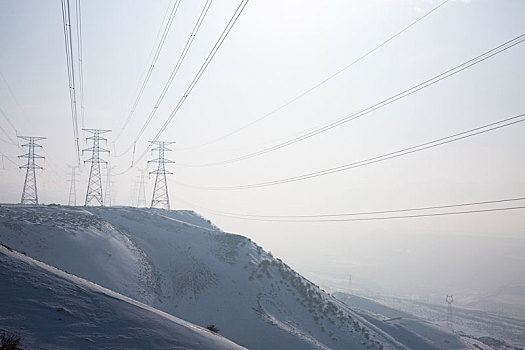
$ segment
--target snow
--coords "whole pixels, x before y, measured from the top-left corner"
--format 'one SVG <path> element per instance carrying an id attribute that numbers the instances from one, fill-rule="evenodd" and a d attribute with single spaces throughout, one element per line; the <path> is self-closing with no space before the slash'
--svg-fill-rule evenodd
<path id="1" fill-rule="evenodd" d="M 0 246 L 0 286 L 1 313 L 0 320 L 0 330 L 22 337 L 22 346 L 32 349 L 200 349 L 243 349 L 221 336 L 140 303 L 80 278 L 71 275 L 21 254 Z"/>
<path id="2" fill-rule="evenodd" d="M 523 317 L 525 314 L 525 283 L 514 283 L 506 285 L 491 293 L 477 297 L 476 299 L 466 303 L 466 307 L 474 308 L 491 312 L 508 314 L 517 317 Z"/>
<path id="3" fill-rule="evenodd" d="M 468 348 L 453 333 L 427 323 L 423 320 L 408 313 L 393 309 L 368 299 L 356 296 L 342 294 L 340 293 L 335 295 L 342 300 L 356 312 L 369 321 L 387 332 L 391 335 L 399 342 L 409 349 L 441 349 L 445 348 L 456 349 Z"/>
<path id="4" fill-rule="evenodd" d="M 155 307 L 197 324 L 215 324 L 225 336 L 252 349 L 297 349 L 320 348 L 345 349 L 349 346 L 360 348 L 379 344 L 373 339 L 367 340 L 361 328 L 357 330 L 352 322 L 351 311 L 345 310 L 323 311 L 333 302 L 331 297 L 276 259 L 245 237 L 224 233 L 193 212 L 127 208 L 110 209 L 90 208 L 89 210 L 128 234 L 136 245 L 143 249 L 151 263 L 158 284 L 155 292 Z"/>
<path id="5" fill-rule="evenodd" d="M 408 320 L 417 319 L 430 327 L 439 329 L 443 332 L 459 335 L 462 341 L 474 349 L 525 349 L 525 318 L 462 307 L 452 306 L 452 330 L 447 324 L 447 307 L 444 303 L 440 305 L 398 297 L 372 297 L 374 301 L 364 298 L 360 298 L 344 293 L 335 293 L 336 296 L 350 305 L 362 308 L 375 313 L 377 306 L 378 313 L 390 317 L 409 314 Z M 421 331 L 412 329 L 410 322 L 405 322 L 404 327 L 408 327 L 409 331 L 414 331 L 419 335 L 423 335 Z M 384 310 L 392 310 L 385 314 Z M 408 319 L 403 315 L 404 321 Z"/>
<path id="6" fill-rule="evenodd" d="M 224 336 L 251 349 L 337 349 L 476 348 L 451 333 L 435 327 L 428 326 L 423 320 L 405 315 L 403 321 L 383 322 L 393 312 L 362 301 L 360 305 L 346 305 L 306 279 L 246 237 L 223 232 L 204 218 L 191 211 L 172 211 L 124 207 L 102 208 L 78 208 L 55 206 L 23 207 L 0 207 L 0 242 L 40 260 L 192 323 L 202 326 L 214 324 Z"/>

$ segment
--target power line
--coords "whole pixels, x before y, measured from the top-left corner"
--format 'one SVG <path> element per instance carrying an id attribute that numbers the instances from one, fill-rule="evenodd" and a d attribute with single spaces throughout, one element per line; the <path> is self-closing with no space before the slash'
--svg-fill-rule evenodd
<path id="1" fill-rule="evenodd" d="M 515 116 L 474 128 L 420 144 L 359 161 L 346 164 L 336 167 L 322 170 L 288 178 L 264 182 L 244 185 L 219 187 L 205 187 L 189 185 L 178 182 L 181 185 L 193 188 L 211 190 L 236 190 L 271 186 L 318 177 L 376 163 L 410 154 L 443 145 L 482 134 L 505 127 L 520 123 L 525 121 L 525 113 Z"/>
<path id="2" fill-rule="evenodd" d="M 152 60 L 149 66 L 146 76 L 141 85 L 139 92 L 136 97 L 133 104 L 130 112 L 123 126 L 116 137 L 115 142 L 118 140 L 127 126 L 133 115 L 142 96 L 147 84 L 148 83 L 154 68 L 159 57 L 167 37 L 170 30 L 175 16 L 179 7 L 181 0 L 176 0 L 174 4 L 160 40 L 158 44 Z"/>
<path id="3" fill-rule="evenodd" d="M 5 77 L 0 70 L 0 76 L 4 82 L 6 86 L 11 97 L 22 113 L 20 114 L 24 116 L 24 118 L 27 118 L 24 108 L 21 105 L 14 94 L 10 85 Z M 27 123 L 27 120 L 24 121 Z"/>
<path id="4" fill-rule="evenodd" d="M 241 217 L 260 218 L 270 218 L 279 219 L 283 218 L 294 219 L 327 218 L 336 217 L 361 216 L 367 215 L 388 214 L 430 210 L 443 209 L 447 209 L 471 206 L 484 205 L 490 204 L 505 203 L 525 200 L 525 197 L 519 197 L 515 198 L 509 198 L 503 199 L 482 201 L 463 203 L 455 204 L 439 205 L 420 207 L 375 211 L 357 212 L 345 213 L 329 214 L 307 215 L 262 215 L 246 214 L 232 213 L 210 210 L 212 209 L 205 209 L 209 211 L 227 215 L 233 215 Z"/>
<path id="5" fill-rule="evenodd" d="M 126 153 L 133 147 L 134 151 L 132 157 L 134 160 L 135 146 L 137 141 L 142 135 L 156 113 L 180 68 L 198 32 L 211 5 L 212 0 L 207 0 L 204 6 L 182 51 L 169 77 L 164 86 L 162 91 L 157 100 L 154 106 L 150 112 L 145 122 L 141 128 L 134 141 L 122 155 Z"/>
<path id="6" fill-rule="evenodd" d="M 70 5 L 69 0 L 61 0 L 62 8 L 63 23 L 66 57 L 66 61 L 68 73 L 69 89 L 71 110 L 73 125 L 74 142 L 75 144 L 78 165 L 80 166 L 80 155 L 79 140 L 78 121 L 76 101 L 76 96 L 74 64 L 73 50 L 71 30 L 71 26 Z"/>
<path id="7" fill-rule="evenodd" d="M 0 130 L 6 135 L 9 140 L 11 144 L 17 147 L 18 147 L 18 144 L 14 141 L 13 140 L 7 131 L 1 126 L 0 125 Z"/>
<path id="8" fill-rule="evenodd" d="M 165 13 L 161 22 L 161 26 L 159 28 L 149 55 L 148 58 L 148 62 L 153 59 L 153 57 L 156 51 L 157 46 L 157 42 L 159 41 L 165 27 L 164 23 L 167 23 L 167 18 L 169 18 L 170 10 L 173 0 L 168 3 Z M 149 66 L 146 64 L 135 89 L 134 90 L 137 94 L 140 89 L 143 80 L 142 78 L 146 76 Z M 115 141 L 113 141 L 114 153 L 115 153 L 113 157 L 121 157 L 128 153 L 131 149 L 131 146 L 126 149 L 125 151 L 120 154 L 116 153 L 115 145 Z M 131 111 L 135 98 L 135 94 L 133 94 L 132 98 L 129 104 L 129 108 Z M 118 137 L 121 133 L 120 131 Z"/>
<path id="9" fill-rule="evenodd" d="M 81 0 L 76 0 L 76 23 L 77 41 L 78 61 L 79 69 L 78 67 L 79 73 L 80 96 L 81 118 L 81 128 L 83 129 L 85 128 L 84 107 L 84 94 L 83 71 L 83 63 L 82 26 L 81 4 Z"/>
<path id="10" fill-rule="evenodd" d="M 246 6 L 249 0 L 242 0 L 218 39 L 208 56 L 194 78 L 191 82 L 176 106 L 172 111 L 167 119 L 154 138 L 153 141 L 157 141 L 167 127 L 178 112 L 188 96 L 202 76 L 213 58 L 221 46 Z M 139 157 L 138 160 L 142 159 L 147 153 L 150 147 L 149 145 Z"/>
<path id="11" fill-rule="evenodd" d="M 442 209 L 462 208 L 463 207 L 505 203 L 525 200 L 525 196 L 524 197 L 510 198 L 494 200 L 471 202 L 455 204 L 439 205 L 420 207 L 374 211 L 330 214 L 310 215 L 260 215 L 231 213 L 205 208 L 183 200 L 189 204 L 219 216 L 237 219 L 258 221 L 279 222 L 334 222 L 357 221 L 366 221 L 396 219 L 427 217 L 453 215 L 476 213 L 491 212 L 521 209 L 525 209 L 525 206 L 515 206 L 454 211 L 397 215 L 378 216 L 368 217 L 354 217 L 361 216 L 384 214 L 391 214 Z"/>
<path id="12" fill-rule="evenodd" d="M 232 136 L 249 127 L 269 117 L 287 107 L 316 89 L 320 87 L 332 79 L 345 71 L 382 47 L 415 25 L 447 3 L 450 0 L 445 0 L 416 20 L 411 23 L 382 42 L 341 69 L 337 71 L 308 89 L 302 92 L 285 103 L 274 109 L 257 119 L 231 132 L 202 144 L 197 146 L 190 147 L 183 149 L 178 149 L 185 151 L 200 148 L 215 143 L 228 137 Z"/>
<path id="13" fill-rule="evenodd" d="M 46 166 L 48 166 L 48 170 L 47 173 L 49 177 L 57 186 L 59 188 L 63 187 L 63 183 L 62 182 L 58 182 L 58 179 L 62 179 L 65 171 L 64 168 L 54 161 L 52 156 L 45 149 L 41 149 L 45 155 L 45 159 L 44 161 Z M 54 173 L 54 175 L 49 173 L 51 172 L 50 171 Z"/>
<path id="14" fill-rule="evenodd" d="M 471 210 L 450 212 L 437 213 L 421 214 L 408 215 L 390 216 L 377 217 L 365 218 L 348 218 L 340 219 L 310 220 L 291 220 L 286 219 L 282 220 L 270 219 L 250 218 L 231 216 L 228 217 L 232 218 L 245 220 L 262 221 L 269 221 L 276 222 L 274 221 L 285 222 L 338 222 L 361 221 L 372 221 L 383 220 L 400 219 L 413 218 L 430 217 L 441 216 L 456 215 L 465 214 L 480 213 L 513 210 L 521 209 L 525 209 L 525 206 L 515 206 L 513 207 L 495 208 L 475 210 Z"/>
<path id="15" fill-rule="evenodd" d="M 14 161 L 8 156 L 2 152 L 0 152 L 0 155 L 4 158 L 11 162 L 13 164 L 18 167 L 18 164 Z"/>
<path id="16" fill-rule="evenodd" d="M 3 116 L 7 121 L 11 127 L 15 132 L 16 137 L 18 134 L 18 132 L 16 128 L 6 114 L 0 106 L 0 114 L 4 115 Z"/>
<path id="17" fill-rule="evenodd" d="M 514 38 L 469 60 L 446 71 L 398 93 L 371 106 L 347 116 L 316 128 L 301 135 L 267 148 L 238 157 L 220 161 L 201 164 L 178 164 L 179 166 L 196 167 L 202 167 L 223 165 L 248 159 L 268 153 L 310 138 L 317 135 L 359 118 L 399 100 L 409 96 L 421 90 L 467 69 L 484 61 L 525 41 L 525 33 Z"/>

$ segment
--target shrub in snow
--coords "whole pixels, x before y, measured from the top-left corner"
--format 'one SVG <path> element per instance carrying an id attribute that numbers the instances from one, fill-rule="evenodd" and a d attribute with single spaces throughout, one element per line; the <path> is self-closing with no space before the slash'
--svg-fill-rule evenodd
<path id="1" fill-rule="evenodd" d="M 218 333 L 219 331 L 219 330 L 215 325 L 211 324 L 212 325 L 208 325 L 206 328 L 211 331 L 215 333 Z"/>
<path id="2" fill-rule="evenodd" d="M 0 337 L 0 350 L 23 350 L 20 346 L 20 342 L 21 338 L 13 335 L 3 333 Z"/>

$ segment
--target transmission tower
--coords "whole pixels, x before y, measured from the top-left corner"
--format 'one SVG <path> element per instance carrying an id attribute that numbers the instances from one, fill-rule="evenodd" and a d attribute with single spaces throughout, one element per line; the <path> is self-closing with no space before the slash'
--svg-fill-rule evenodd
<path id="1" fill-rule="evenodd" d="M 35 153 L 35 147 L 43 147 L 35 142 L 46 138 L 44 137 L 18 136 L 18 138 L 28 141 L 28 143 L 22 145 L 22 147 L 28 147 L 28 153 L 18 156 L 20 158 L 27 158 L 27 163 L 19 168 L 26 168 L 26 174 L 23 189 L 21 200 L 21 204 L 38 204 L 38 198 L 36 178 L 36 169 L 44 169 L 36 164 L 35 159 L 43 159 L 44 157 L 39 155 Z"/>
<path id="2" fill-rule="evenodd" d="M 76 202 L 77 197 L 76 192 L 76 184 L 78 181 L 76 177 L 78 175 L 76 170 L 78 169 L 78 166 L 71 166 L 69 165 L 70 170 L 71 168 L 71 173 L 68 174 L 71 178 L 67 181 L 70 182 L 70 187 L 68 203 L 69 206 L 76 206 L 77 204 L 77 200 Z"/>
<path id="3" fill-rule="evenodd" d="M 147 206 L 146 202 L 145 187 L 145 181 L 147 170 L 148 169 L 137 169 L 140 171 L 140 175 L 138 176 L 139 180 L 137 183 L 138 185 L 138 194 L 136 206 L 139 207 L 145 207 Z"/>
<path id="4" fill-rule="evenodd" d="M 114 183 L 114 181 L 112 181 L 112 176 L 111 172 L 114 167 L 110 167 L 108 166 L 106 170 L 106 181 L 105 198 L 105 202 L 107 206 L 111 206 L 111 202 L 112 186 Z"/>
<path id="5" fill-rule="evenodd" d="M 157 171 L 150 172 L 150 174 L 156 174 L 155 184 L 151 204 L 151 208 L 161 206 L 169 210 L 170 206 L 168 192 L 166 177 L 167 174 L 173 174 L 170 172 L 165 170 L 165 163 L 174 163 L 173 161 L 166 159 L 164 155 L 166 151 L 172 151 L 168 148 L 166 146 L 175 142 L 155 141 L 151 141 L 151 145 L 156 145 L 157 147 L 152 149 L 152 151 L 158 151 L 158 158 L 153 160 L 148 161 L 148 165 L 151 162 L 158 163 Z"/>
<path id="6" fill-rule="evenodd" d="M 102 180 L 100 166 L 101 163 L 107 164 L 107 161 L 100 158 L 100 152 L 108 152 L 110 151 L 100 147 L 100 141 L 102 140 L 107 142 L 107 139 L 100 136 L 102 134 L 112 130 L 90 129 L 83 129 L 83 130 L 92 134 L 94 134 L 85 140 L 93 140 L 93 145 L 91 148 L 83 149 L 82 154 L 86 151 L 91 152 L 91 158 L 84 161 L 84 165 L 87 162 L 91 163 L 90 173 L 89 178 L 85 202 L 86 207 L 93 199 L 98 201 L 99 205 L 103 207 Z"/>
<path id="7" fill-rule="evenodd" d="M 447 327 L 451 329 L 453 329 L 453 320 L 452 309 L 453 297 L 452 295 L 448 295 L 446 296 L 447 310 Z"/>

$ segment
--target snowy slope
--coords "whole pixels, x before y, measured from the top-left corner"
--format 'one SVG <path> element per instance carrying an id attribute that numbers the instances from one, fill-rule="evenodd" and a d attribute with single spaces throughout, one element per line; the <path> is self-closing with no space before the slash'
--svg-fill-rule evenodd
<path id="1" fill-rule="evenodd" d="M 7 207 L 3 206 L 0 210 L 0 241 L 16 250 L 28 253 L 31 257 L 106 287 L 143 302 L 150 304 L 151 268 L 145 258 L 143 252 L 132 243 L 127 236 L 120 233 L 109 223 L 81 208 L 73 208 L 49 206 L 28 207 L 12 206 Z"/>
<path id="2" fill-rule="evenodd" d="M 452 327 L 455 333 L 461 335 L 462 340 L 472 343 L 479 341 L 474 348 L 491 349 L 525 349 L 525 319 L 522 314 L 521 317 L 515 317 L 499 313 L 489 312 L 461 307 L 453 306 L 452 311 Z M 381 304 L 386 305 L 397 310 L 414 315 L 432 325 L 444 329 L 449 329 L 447 322 L 447 308 L 445 303 L 438 305 L 406 298 L 394 297 L 374 297 L 374 300 Z M 351 304 L 354 297 L 343 293 L 337 293 L 338 298 Z M 369 305 L 365 307 L 369 310 Z"/>
<path id="3" fill-rule="evenodd" d="M 0 324 L 0 332 L 7 332 L 21 336 L 23 348 L 36 349 L 221 349 L 241 349 L 243 348 L 222 337 L 211 332 L 137 302 L 87 281 L 71 275 L 21 254 L 0 246 L 0 299 L 1 303 Z"/>
<path id="4" fill-rule="evenodd" d="M 467 307 L 498 313 L 503 313 L 523 318 L 525 317 L 525 283 L 515 283 L 504 286 L 493 292 L 479 297 L 466 303 Z"/>
<path id="5" fill-rule="evenodd" d="M 399 338 L 399 332 L 375 320 L 373 316 L 356 312 L 298 274 L 281 261 L 273 257 L 247 238 L 222 232 L 206 220 L 192 212 L 129 208 L 91 208 L 83 209 L 63 207 L 0 207 L 0 242 L 81 277 L 85 278 L 163 311 L 202 326 L 213 324 L 219 328 L 221 334 L 252 349 L 314 349 L 407 348 Z M 407 335 L 419 339 L 418 334 Z"/>
<path id="6" fill-rule="evenodd" d="M 383 329 L 393 336 L 401 343 L 410 349 L 460 349 L 467 347 L 455 335 L 450 332 L 424 321 L 424 320 L 408 313 L 388 307 L 365 298 L 342 293 L 335 293 L 334 296 L 343 301 L 348 305 L 356 312 L 366 319 Z"/>

